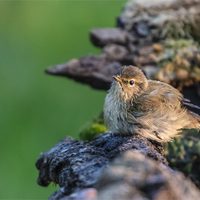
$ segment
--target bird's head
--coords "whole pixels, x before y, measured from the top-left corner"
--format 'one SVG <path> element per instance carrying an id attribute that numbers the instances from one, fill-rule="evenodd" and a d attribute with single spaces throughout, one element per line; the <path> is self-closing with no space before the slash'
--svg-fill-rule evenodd
<path id="1" fill-rule="evenodd" d="M 142 94 L 147 88 L 148 86 L 148 82 L 145 76 L 141 70 L 137 67 L 131 66 L 126 66 L 119 68 L 116 76 L 113 76 L 114 80 L 111 87 L 111 90 L 117 94 L 118 93 L 123 100 L 128 100 L 136 98 Z"/>

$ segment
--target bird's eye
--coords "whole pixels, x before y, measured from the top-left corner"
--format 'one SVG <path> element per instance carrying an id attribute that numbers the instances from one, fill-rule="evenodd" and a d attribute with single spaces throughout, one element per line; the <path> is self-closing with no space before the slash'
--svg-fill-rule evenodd
<path id="1" fill-rule="evenodd" d="M 131 86 L 134 85 L 134 80 L 131 80 L 129 83 Z"/>

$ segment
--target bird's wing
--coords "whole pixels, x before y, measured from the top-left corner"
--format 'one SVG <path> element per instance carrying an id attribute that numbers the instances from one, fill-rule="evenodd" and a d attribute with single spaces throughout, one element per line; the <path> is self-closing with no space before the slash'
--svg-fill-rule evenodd
<path id="1" fill-rule="evenodd" d="M 182 94 L 177 90 L 171 86 L 163 83 L 150 81 L 150 85 L 151 84 L 147 91 L 139 97 L 133 101 L 133 105 L 129 109 L 128 121 L 134 125 L 136 121 L 140 126 L 139 128 L 136 124 L 135 130 L 144 136 L 148 135 L 149 138 L 159 141 L 168 141 L 177 134 L 179 130 L 185 127 L 194 128 L 199 127 L 199 124 L 200 118 L 194 114 L 188 113 L 188 110 L 184 108 L 184 105 L 188 105 L 197 108 L 198 106 L 191 104 L 189 100 L 184 98 Z"/>
<path id="2" fill-rule="evenodd" d="M 146 113 L 147 112 L 161 112 L 161 113 L 165 112 L 169 112 L 169 111 L 179 107 L 180 108 L 183 101 L 187 103 L 189 100 L 183 98 L 183 96 L 178 90 L 167 84 L 155 81 L 151 81 L 150 83 L 149 81 L 149 89 L 142 95 L 136 99 L 132 106 L 131 110 L 137 112 L 137 111 Z"/>
<path id="3" fill-rule="evenodd" d="M 180 129 L 182 126 L 182 121 L 185 122 L 182 116 L 181 117 L 180 123 L 177 123 L 177 119 L 178 119 L 180 115 L 182 95 L 175 88 L 169 87 L 159 87 L 151 88 L 145 93 L 136 99 L 133 104 L 128 111 L 128 122 L 134 125 L 135 131 L 144 136 L 149 138 L 153 140 L 162 141 L 170 141 L 171 139 L 176 133 L 175 129 Z"/>
<path id="4" fill-rule="evenodd" d="M 152 84 L 148 91 L 136 99 L 132 106 L 130 107 L 129 112 L 134 118 L 141 122 L 142 121 L 152 119 L 151 121 L 156 120 L 162 119 L 162 121 L 170 119 L 175 119 L 174 116 L 179 116 L 181 112 L 185 112 L 187 111 L 186 106 L 192 107 L 193 108 L 200 109 L 200 107 L 191 103 L 189 99 L 184 98 L 183 96 L 178 90 L 167 84 L 162 83 L 158 83 L 158 84 L 154 81 L 153 81 L 149 83 Z"/>

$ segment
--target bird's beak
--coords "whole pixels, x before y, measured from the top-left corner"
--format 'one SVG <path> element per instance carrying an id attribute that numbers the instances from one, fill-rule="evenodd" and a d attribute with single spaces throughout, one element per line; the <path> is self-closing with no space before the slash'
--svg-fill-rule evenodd
<path id="1" fill-rule="evenodd" d="M 120 77 L 114 76 L 113 77 L 115 80 L 116 81 L 120 83 L 123 81 L 119 78 Z"/>

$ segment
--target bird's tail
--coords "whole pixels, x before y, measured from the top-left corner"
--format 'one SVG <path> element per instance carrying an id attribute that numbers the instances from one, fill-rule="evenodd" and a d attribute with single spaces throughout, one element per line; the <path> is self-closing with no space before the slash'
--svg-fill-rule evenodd
<path id="1" fill-rule="evenodd" d="M 200 116 L 197 114 L 191 111 L 188 111 L 190 124 L 185 128 L 194 128 L 195 129 L 200 130 Z"/>
<path id="2" fill-rule="evenodd" d="M 199 130 L 200 130 L 200 116 L 197 114 L 189 110 L 187 110 L 188 114 L 188 116 L 187 114 L 189 124 L 187 124 L 185 128 L 189 128 L 187 129 L 193 128 Z M 189 102 L 191 101 L 189 99 L 183 98 L 182 100 L 182 104 L 186 106 L 191 107 L 197 109 L 199 109 L 200 111 L 200 107 Z"/>

